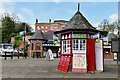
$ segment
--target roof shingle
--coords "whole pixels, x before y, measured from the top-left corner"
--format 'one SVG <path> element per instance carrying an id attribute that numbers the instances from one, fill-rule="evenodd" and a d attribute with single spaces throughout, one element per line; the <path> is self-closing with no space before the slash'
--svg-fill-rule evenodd
<path id="1" fill-rule="evenodd" d="M 67 26 L 63 29 L 95 29 L 87 20 L 78 10 L 73 17 L 69 20 Z"/>
<path id="2" fill-rule="evenodd" d="M 29 40 L 44 40 L 44 36 L 43 38 L 44 35 L 41 30 L 37 30 Z"/>

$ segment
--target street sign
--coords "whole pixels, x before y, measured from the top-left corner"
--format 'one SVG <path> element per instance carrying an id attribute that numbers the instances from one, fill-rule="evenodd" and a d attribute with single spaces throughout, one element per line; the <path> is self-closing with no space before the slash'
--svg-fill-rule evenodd
<path id="1" fill-rule="evenodd" d="M 111 41 L 112 52 L 115 53 L 120 53 L 120 38 L 115 39 L 115 38 L 111 40 L 112 42 Z"/>

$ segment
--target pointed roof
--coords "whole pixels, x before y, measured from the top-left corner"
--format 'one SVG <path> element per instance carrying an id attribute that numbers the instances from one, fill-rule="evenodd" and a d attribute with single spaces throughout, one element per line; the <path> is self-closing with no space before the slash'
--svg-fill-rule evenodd
<path id="1" fill-rule="evenodd" d="M 78 5 L 78 10 L 73 17 L 69 20 L 67 26 L 63 29 L 95 29 L 88 21 L 81 13 L 79 10 L 79 2 Z"/>
<path id="2" fill-rule="evenodd" d="M 29 40 L 44 40 L 44 37 L 42 36 L 44 36 L 41 30 L 37 30 Z"/>
<path id="3" fill-rule="evenodd" d="M 44 33 L 44 39 L 49 40 L 55 40 L 53 39 L 57 38 L 59 37 L 54 34 L 55 31 L 54 30 L 50 30 Z"/>
<path id="4" fill-rule="evenodd" d="M 48 31 L 44 33 L 44 38 L 47 40 L 53 40 L 53 35 L 55 31 L 51 30 Z"/>

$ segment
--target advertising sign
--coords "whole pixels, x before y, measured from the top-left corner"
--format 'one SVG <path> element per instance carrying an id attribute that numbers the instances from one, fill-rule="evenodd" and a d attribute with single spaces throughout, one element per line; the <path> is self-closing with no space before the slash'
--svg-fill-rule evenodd
<path id="1" fill-rule="evenodd" d="M 70 57 L 66 56 L 61 56 L 60 61 L 58 65 L 58 70 L 65 72 L 69 71 L 68 70 L 69 63 L 70 61 Z"/>
<path id="2" fill-rule="evenodd" d="M 84 54 L 73 54 L 73 61 L 72 72 L 80 72 L 80 69 L 87 69 L 86 64 L 86 55 Z M 76 70 L 77 69 L 79 70 Z"/>
<path id="3" fill-rule="evenodd" d="M 72 34 L 72 38 L 86 38 L 86 34 Z"/>

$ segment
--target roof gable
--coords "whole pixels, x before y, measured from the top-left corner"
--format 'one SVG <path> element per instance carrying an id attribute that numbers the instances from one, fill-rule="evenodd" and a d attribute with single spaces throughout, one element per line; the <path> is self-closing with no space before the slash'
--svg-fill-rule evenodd
<path id="1" fill-rule="evenodd" d="M 44 38 L 43 37 L 44 35 L 41 30 L 37 30 L 29 40 L 43 40 Z"/>
<path id="2" fill-rule="evenodd" d="M 68 21 L 67 26 L 63 29 L 95 29 L 87 20 L 78 10 L 73 17 Z"/>

